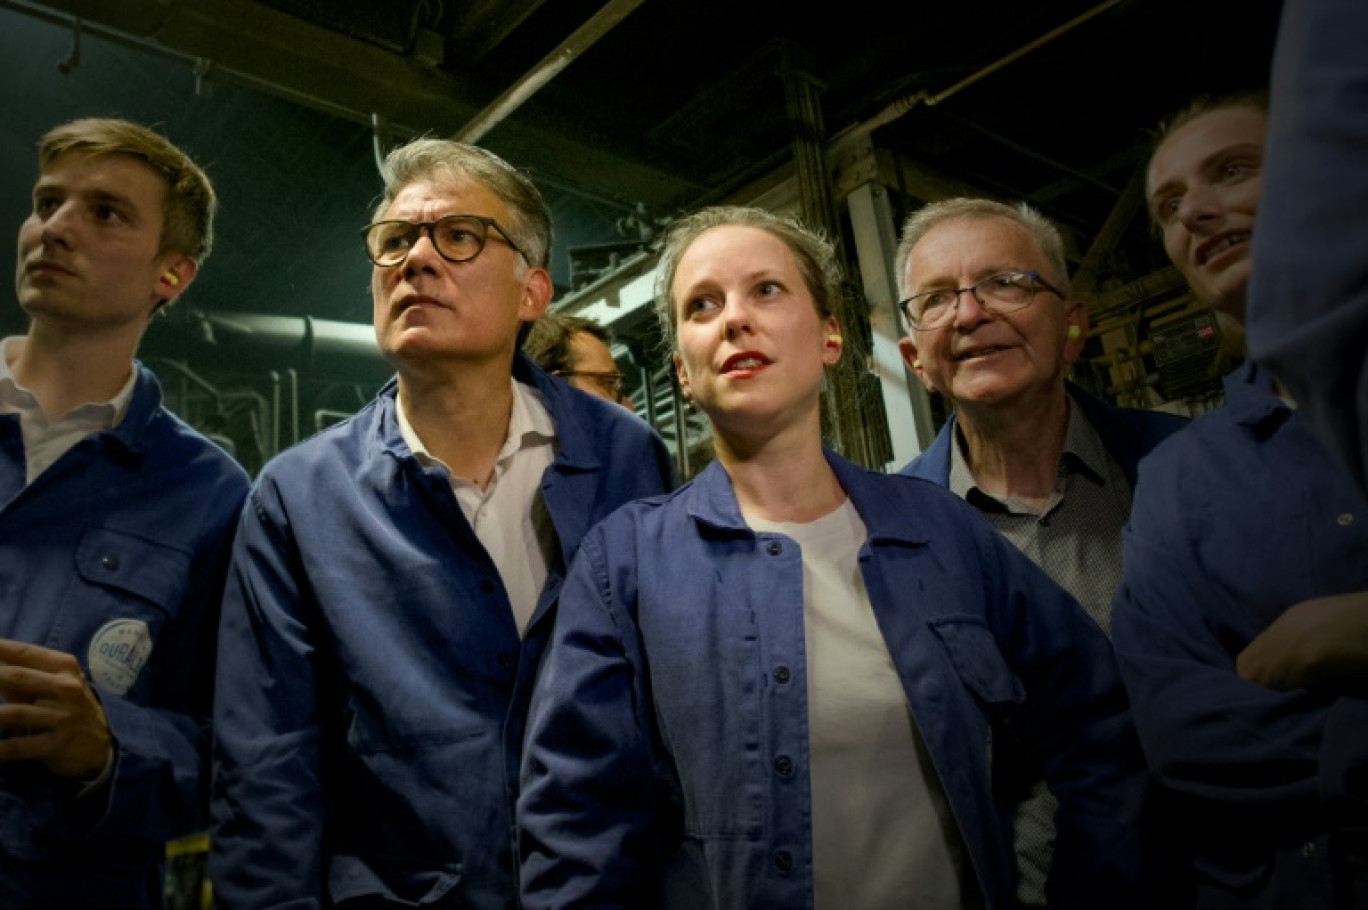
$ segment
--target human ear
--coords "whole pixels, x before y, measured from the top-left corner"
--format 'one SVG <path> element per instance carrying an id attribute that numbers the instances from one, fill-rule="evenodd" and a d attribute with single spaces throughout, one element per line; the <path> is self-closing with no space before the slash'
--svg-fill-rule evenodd
<path id="1" fill-rule="evenodd" d="M 1077 301 L 1070 301 L 1066 313 L 1065 341 L 1063 351 L 1063 358 L 1065 363 L 1071 365 L 1077 361 L 1082 354 L 1088 335 L 1088 315 L 1086 307 Z"/>
<path id="2" fill-rule="evenodd" d="M 929 392 L 937 391 L 933 381 L 928 375 L 918 356 L 918 351 L 915 344 L 910 337 L 905 336 L 898 341 L 899 350 L 903 360 L 908 369 L 915 373 Z"/>
<path id="3" fill-rule="evenodd" d="M 519 305 L 518 318 L 524 321 L 533 321 L 545 313 L 555 289 L 549 274 L 545 268 L 531 268 L 523 277 L 523 295 Z"/>
<path id="4" fill-rule="evenodd" d="M 691 395 L 688 374 L 683 362 L 682 358 L 677 351 L 672 356 L 672 358 L 676 373 L 676 377 L 683 396 L 686 400 L 691 400 Z"/>
<path id="5" fill-rule="evenodd" d="M 160 267 L 156 282 L 153 287 L 154 311 L 169 303 L 185 292 L 197 273 L 197 263 L 194 258 L 186 256 L 174 256 Z"/>
<path id="6" fill-rule="evenodd" d="M 841 333 L 839 324 L 833 315 L 825 319 L 825 337 L 823 351 L 823 361 L 828 366 L 832 366 L 839 362 L 843 351 L 843 337 Z"/>

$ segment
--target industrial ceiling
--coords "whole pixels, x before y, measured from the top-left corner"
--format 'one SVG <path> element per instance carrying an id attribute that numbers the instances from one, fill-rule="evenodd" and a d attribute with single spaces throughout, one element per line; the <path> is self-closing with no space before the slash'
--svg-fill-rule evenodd
<path id="1" fill-rule="evenodd" d="M 185 312 L 261 314 L 368 323 L 368 267 L 357 237 L 378 189 L 374 151 L 419 133 L 475 139 L 533 173 L 551 202 L 557 234 L 553 276 L 562 294 L 579 281 L 571 252 L 640 241 L 661 218 L 708 203 L 758 197 L 791 174 L 798 145 L 825 148 L 832 182 L 841 181 L 841 149 L 856 135 L 895 158 L 898 206 L 958 191 L 1032 201 L 1066 228 L 1075 264 L 1097 288 L 1126 284 L 1165 265 L 1135 203 L 1147 129 L 1195 94 L 1257 86 L 1265 80 L 1280 5 L 1272 0 L 1009 0 L 805 3 L 733 0 L 73 0 L 0 0 L 0 159 L 11 178 L 0 190 L 0 212 L 12 227 L 25 216 L 36 138 L 56 122 L 82 115 L 120 115 L 155 124 L 207 166 L 223 200 L 216 251 L 185 301 Z M 794 97 L 816 98 L 816 117 L 795 118 Z M 5 331 L 22 330 L 23 316 L 13 305 L 0 315 Z"/>

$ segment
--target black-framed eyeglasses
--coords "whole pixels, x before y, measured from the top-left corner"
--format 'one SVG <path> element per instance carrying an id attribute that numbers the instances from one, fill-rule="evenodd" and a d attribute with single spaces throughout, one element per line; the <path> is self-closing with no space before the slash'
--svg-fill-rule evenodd
<path id="1" fill-rule="evenodd" d="M 560 370 L 553 374 L 568 379 L 574 377 L 583 377 L 600 389 L 606 395 L 615 400 L 621 397 L 625 375 L 616 371 L 590 371 Z"/>
<path id="2" fill-rule="evenodd" d="M 910 327 L 916 330 L 930 330 L 945 327 L 954 321 L 960 297 L 966 291 L 972 293 L 980 307 L 989 313 L 1000 315 L 1023 309 L 1034 301 L 1037 294 L 1042 290 L 1048 291 L 1063 299 L 1064 295 L 1033 270 L 1016 270 L 985 277 L 969 287 L 934 289 L 913 295 L 899 302 L 899 307 Z"/>
<path id="3" fill-rule="evenodd" d="M 526 259 L 526 255 L 514 242 L 507 231 L 494 218 L 470 214 L 451 214 L 429 222 L 415 222 L 400 220 L 387 220 L 375 222 L 362 229 L 369 258 L 375 265 L 387 268 L 399 266 L 404 262 L 425 228 L 436 250 L 443 258 L 453 262 L 469 261 L 478 256 L 485 246 L 490 228 L 497 230 L 511 248 Z"/>

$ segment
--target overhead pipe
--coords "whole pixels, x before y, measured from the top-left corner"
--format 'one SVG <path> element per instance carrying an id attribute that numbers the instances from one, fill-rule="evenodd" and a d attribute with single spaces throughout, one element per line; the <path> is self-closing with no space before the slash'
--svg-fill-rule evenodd
<path id="1" fill-rule="evenodd" d="M 278 370 L 294 369 L 305 377 L 329 377 L 378 385 L 394 372 L 378 351 L 373 327 L 368 323 L 354 323 L 310 317 L 244 313 L 211 313 L 188 311 L 155 323 L 143 342 L 144 356 L 189 359 L 200 365 L 211 365 L 216 369 L 240 370 L 256 364 Z"/>
<path id="2" fill-rule="evenodd" d="M 520 107 L 573 61 L 638 7 L 645 0 L 610 0 L 600 10 L 527 73 L 502 93 L 452 137 L 464 143 L 475 143 Z"/>
<path id="3" fill-rule="evenodd" d="M 207 90 L 210 75 L 352 122 L 367 124 L 369 118 L 365 113 L 299 89 L 240 70 L 164 44 L 156 38 L 175 11 L 174 5 L 169 7 L 161 21 L 136 32 L 47 8 L 32 0 L 0 0 L 0 9 L 7 9 L 55 26 L 79 27 L 84 35 L 166 59 L 190 65 L 195 80 L 197 97 Z"/>

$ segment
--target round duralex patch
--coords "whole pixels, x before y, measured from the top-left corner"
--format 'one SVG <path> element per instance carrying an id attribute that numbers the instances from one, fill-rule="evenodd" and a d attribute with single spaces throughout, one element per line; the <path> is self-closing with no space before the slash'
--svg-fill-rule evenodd
<path id="1" fill-rule="evenodd" d="M 96 688 L 114 695 L 124 695 L 132 686 L 151 653 L 153 644 L 149 627 L 144 621 L 132 619 L 119 619 L 108 622 L 98 630 L 92 638 L 88 653 L 91 682 Z"/>

